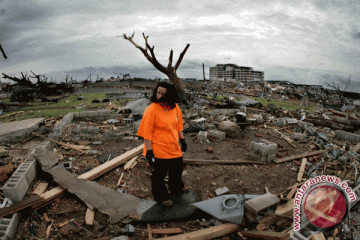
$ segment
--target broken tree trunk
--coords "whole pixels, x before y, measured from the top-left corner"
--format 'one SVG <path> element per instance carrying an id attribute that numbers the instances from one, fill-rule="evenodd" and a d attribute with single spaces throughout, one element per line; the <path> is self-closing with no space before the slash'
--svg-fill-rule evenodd
<path id="1" fill-rule="evenodd" d="M 133 39 L 135 32 L 130 36 L 132 37 L 127 37 L 126 34 L 123 34 L 124 39 L 128 40 L 137 48 L 142 52 L 149 62 L 151 62 L 156 69 L 168 76 L 170 80 L 174 85 L 178 93 L 179 97 L 182 102 L 187 103 L 186 96 L 184 89 L 182 85 L 181 78 L 178 77 L 176 72 L 181 63 L 182 60 L 186 52 L 190 45 L 191 44 L 187 44 L 185 48 L 181 54 L 180 55 L 174 67 L 172 66 L 173 56 L 173 50 L 170 51 L 168 66 L 166 67 L 159 63 L 155 56 L 154 51 L 154 45 L 152 48 L 148 43 L 148 36 L 143 35 L 145 42 L 145 49 L 136 44 Z"/>
<path id="2" fill-rule="evenodd" d="M 141 153 L 143 150 L 144 145 L 143 144 L 139 146 L 129 151 L 128 151 L 121 155 L 89 171 L 77 177 L 83 179 L 92 180 L 113 169 L 124 163 L 135 156 Z M 60 196 L 64 193 L 64 189 L 61 187 L 57 187 L 40 195 L 43 199 L 40 203 L 33 206 L 33 209 L 37 209 L 45 205 L 56 198 Z"/>

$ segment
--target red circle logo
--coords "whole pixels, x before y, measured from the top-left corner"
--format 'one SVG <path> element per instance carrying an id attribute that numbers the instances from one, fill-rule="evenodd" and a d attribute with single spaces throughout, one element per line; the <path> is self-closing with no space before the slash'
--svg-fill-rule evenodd
<path id="1" fill-rule="evenodd" d="M 331 186 L 318 186 L 310 191 L 306 197 L 304 201 L 304 212 L 308 220 L 315 225 L 322 228 L 328 228 L 333 226 L 337 224 L 342 220 L 345 215 L 347 207 L 346 200 L 344 196 L 341 191 Z"/>

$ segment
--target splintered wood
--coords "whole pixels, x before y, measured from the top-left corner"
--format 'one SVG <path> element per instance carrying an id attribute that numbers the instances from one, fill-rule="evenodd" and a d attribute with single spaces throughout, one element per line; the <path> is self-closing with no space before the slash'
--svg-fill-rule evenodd
<path id="1" fill-rule="evenodd" d="M 93 224 L 94 218 L 94 214 L 95 214 L 93 210 L 89 208 L 88 207 L 86 213 L 85 217 L 85 221 L 86 225 L 91 226 L 93 226 L 94 222 Z"/>
<path id="2" fill-rule="evenodd" d="M 299 172 L 297 177 L 297 181 L 300 182 L 301 182 L 305 169 L 307 161 L 307 158 L 303 158 Z"/>

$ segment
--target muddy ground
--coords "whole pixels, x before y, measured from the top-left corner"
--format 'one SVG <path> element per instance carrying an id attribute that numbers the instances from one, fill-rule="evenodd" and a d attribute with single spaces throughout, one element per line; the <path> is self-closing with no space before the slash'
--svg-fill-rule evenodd
<path id="1" fill-rule="evenodd" d="M 198 202 L 217 196 L 214 191 L 218 188 L 226 186 L 229 190 L 228 194 L 265 194 L 265 186 L 274 194 L 282 193 L 286 196 L 289 187 L 295 184 L 299 167 L 295 161 L 281 164 L 251 165 L 222 165 L 218 164 L 198 165 L 185 164 L 183 178 L 185 185 L 194 191 Z M 35 211 L 30 209 L 23 210 L 15 239 L 45 239 L 47 226 L 52 225 L 48 239 L 109 239 L 122 235 L 126 223 L 110 224 L 108 216 L 95 211 L 95 221 L 92 227 L 85 225 L 85 215 L 87 208 L 85 204 L 74 195 L 67 193 L 66 194 L 42 208 Z M 196 141 L 196 133 L 186 133 L 185 137 L 188 144 L 188 149 L 183 159 L 224 160 L 250 160 L 248 153 L 251 140 L 265 139 L 279 144 L 278 153 L 282 156 L 298 154 L 308 151 L 309 143 L 296 143 L 297 149 L 292 147 L 272 130 L 261 126 L 252 126 L 244 128 L 237 138 L 227 138 L 222 142 L 211 140 L 207 143 L 200 143 Z M 133 169 L 124 172 L 122 166 L 107 173 L 95 180 L 102 185 L 114 189 L 122 189 L 128 193 L 140 198 L 144 198 L 153 200 L 151 192 L 150 169 L 142 157 Z M 134 148 L 143 143 L 143 139 L 137 139 L 134 135 L 130 135 L 121 140 L 115 141 L 104 141 L 99 145 L 88 144 L 92 149 L 100 151 L 98 155 L 80 155 L 75 151 L 60 148 L 56 145 L 55 149 L 64 156 L 63 162 L 72 157 L 74 173 L 81 174 L 101 164 L 109 153 L 114 157 L 122 154 L 127 150 Z M 182 229 L 184 233 L 209 227 L 208 218 L 204 217 L 198 219 L 151 224 L 151 228 L 171 228 L 178 227 Z M 20 162 L 30 152 L 26 149 L 32 149 L 44 140 L 38 137 L 24 144 L 13 145 L 11 152 L 13 162 Z M 147 235 L 143 235 L 147 224 L 135 224 L 136 231 L 128 237 L 132 239 L 147 239 Z M 58 185 L 50 179 L 39 173 L 33 187 L 40 182 L 50 182 L 49 189 Z M 74 140 L 69 132 L 60 137 L 60 141 L 75 144 L 79 142 L 83 144 L 87 142 Z M 98 126 L 104 123 L 93 121 L 85 124 L 91 126 Z M 124 176 L 120 186 L 116 186 L 122 171 Z M 243 228 L 254 228 L 244 221 Z M 214 148 L 213 154 L 205 150 L 209 147 Z M 62 226 L 62 224 L 74 220 L 79 226 L 71 222 Z M 219 239 L 232 239 L 230 235 Z M 45 214 L 51 221 L 47 223 Z M 93 143 L 91 137 L 87 143 Z M 74 126 L 81 123 L 74 121 Z M 124 127 L 120 122 L 117 127 Z M 157 238 L 164 237 L 164 235 L 155 236 Z"/>

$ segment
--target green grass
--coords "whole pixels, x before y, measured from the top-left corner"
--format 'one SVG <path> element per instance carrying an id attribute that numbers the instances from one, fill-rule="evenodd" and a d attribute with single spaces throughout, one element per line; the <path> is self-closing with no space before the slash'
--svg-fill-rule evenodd
<path id="1" fill-rule="evenodd" d="M 281 108 L 289 110 L 297 110 L 299 107 L 301 102 L 300 101 L 288 100 L 285 101 L 277 99 L 269 99 L 253 97 L 247 97 L 249 98 L 258 101 L 262 104 L 266 106 L 270 104 L 274 104 L 277 108 Z M 314 104 L 313 104 L 309 102 L 309 107 L 306 107 L 302 106 L 302 108 L 306 111 L 310 111 L 314 110 Z M 225 98 L 223 97 L 225 96 L 220 95 L 219 94 L 216 98 L 216 100 L 220 101 Z M 205 98 L 208 99 L 213 99 L 213 95 L 209 95 Z M 246 97 L 239 99 L 240 101 Z"/>
<path id="2" fill-rule="evenodd" d="M 220 95 L 216 95 L 218 96 L 215 98 L 215 100 L 220 101 L 224 99 L 224 96 Z M 205 98 L 212 100 L 213 98 L 213 96 L 209 95 Z"/>
<path id="3" fill-rule="evenodd" d="M 102 109 L 109 103 L 92 103 L 93 100 L 96 99 L 100 100 L 105 98 L 105 93 L 90 93 L 88 94 L 80 94 L 86 96 L 86 100 L 77 100 L 80 95 L 78 94 L 73 94 L 68 97 L 62 99 L 57 103 L 51 103 L 35 102 L 31 103 L 33 106 L 22 107 L 9 112 L 2 114 L 5 115 L 16 112 L 23 111 L 26 113 L 20 115 L 15 119 L 19 120 L 23 120 L 32 118 L 36 118 L 47 117 L 45 118 L 63 116 L 71 112 L 77 112 Z M 126 102 L 133 99 L 121 99 L 119 100 L 112 101 L 112 104 L 119 106 L 125 106 Z M 14 117 L 1 119 L 1 122 L 6 122 L 14 120 Z M 9 103 L 8 99 L 2 101 Z M 81 106 L 83 106 L 83 108 L 76 109 Z"/>
<path id="4" fill-rule="evenodd" d="M 252 99 L 258 101 L 262 104 L 266 106 L 270 104 L 274 104 L 277 108 L 283 108 L 289 110 L 296 110 L 299 108 L 300 104 L 300 102 L 299 101 L 285 100 L 285 101 L 277 99 L 267 99 L 263 98 L 249 97 Z M 311 105 L 309 101 L 309 103 L 309 107 L 306 107 L 302 106 L 302 108 L 306 111 L 310 111 L 314 110 L 314 106 L 310 106 Z"/>

